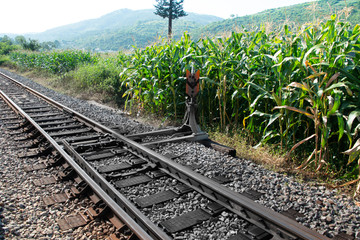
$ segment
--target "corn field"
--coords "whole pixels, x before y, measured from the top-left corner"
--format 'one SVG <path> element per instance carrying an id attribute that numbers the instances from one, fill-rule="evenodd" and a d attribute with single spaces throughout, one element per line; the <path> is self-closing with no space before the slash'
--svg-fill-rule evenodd
<path id="1" fill-rule="evenodd" d="M 200 93 L 198 97 L 199 109 L 199 122 L 205 126 L 210 124 L 219 126 L 223 130 L 229 128 L 233 131 L 245 130 L 260 143 L 277 144 L 280 148 L 288 150 L 288 156 L 295 152 L 301 155 L 304 160 L 300 167 L 304 168 L 310 166 L 317 170 L 325 169 L 330 173 L 347 173 L 353 177 L 358 175 L 358 165 L 353 162 L 349 163 L 343 152 L 354 146 L 354 142 L 358 137 L 360 109 L 359 101 L 360 71 L 359 63 L 360 57 L 360 26 L 350 27 L 347 23 L 337 22 L 335 16 L 330 20 L 317 26 L 306 25 L 294 32 L 284 25 L 281 31 L 267 34 L 264 29 L 234 33 L 230 37 L 206 38 L 195 42 L 186 34 L 177 42 L 156 44 L 143 50 L 137 49 L 132 57 L 130 67 L 123 70 L 120 75 L 122 83 L 127 89 L 124 95 L 133 106 L 155 113 L 170 114 L 173 119 L 180 119 L 185 110 L 185 70 L 193 68 L 201 71 Z"/>
<path id="2" fill-rule="evenodd" d="M 35 52 L 12 52 L 10 56 L 13 61 L 17 63 L 18 66 L 29 69 L 37 69 L 50 72 L 56 74 L 63 74 L 70 71 L 74 69 L 81 64 L 88 63 L 96 63 L 97 58 L 89 52 L 77 51 L 72 51 L 68 50 L 59 52 L 56 51 L 39 53 Z"/>
<path id="3" fill-rule="evenodd" d="M 136 49 L 132 54 L 125 56 L 120 53 L 118 79 L 106 83 L 114 89 L 113 93 L 119 98 L 125 98 L 125 108 L 130 109 L 143 110 L 181 122 L 185 109 L 185 71 L 192 68 L 200 71 L 200 93 L 197 98 L 199 106 L 198 119 L 202 126 L 217 126 L 222 130 L 229 129 L 234 132 L 247 132 L 258 144 L 269 143 L 287 151 L 289 159 L 295 154 L 303 160 L 298 163 L 300 168 L 310 167 L 315 170 L 322 170 L 329 174 L 354 179 L 359 176 L 359 164 L 356 160 L 360 152 L 360 144 L 358 132 L 360 128 L 360 37 L 360 26 L 351 27 L 348 23 L 339 22 L 334 15 L 329 21 L 316 25 L 305 25 L 293 32 L 285 25 L 280 31 L 268 33 L 262 28 L 256 31 L 233 32 L 229 37 L 204 38 L 194 42 L 187 33 L 177 42 L 163 41 L 143 49 Z M 66 63 L 54 63 L 50 59 L 46 68 L 55 73 L 60 73 L 68 69 L 73 70 L 74 62 L 67 67 Z M 96 65 L 98 60 L 83 52 L 74 52 L 80 55 L 79 60 L 84 62 L 86 66 Z M 43 66 L 36 60 L 21 60 L 20 53 L 13 54 L 14 61 L 21 65 Z M 89 76 L 84 70 L 83 76 Z M 88 77 L 81 81 L 87 82 Z"/>

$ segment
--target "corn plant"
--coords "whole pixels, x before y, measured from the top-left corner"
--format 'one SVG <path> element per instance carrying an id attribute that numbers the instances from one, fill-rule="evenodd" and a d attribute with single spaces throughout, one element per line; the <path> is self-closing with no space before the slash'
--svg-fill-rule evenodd
<path id="1" fill-rule="evenodd" d="M 312 120 L 312 124 L 314 127 L 314 133 L 310 136 L 302 140 L 290 150 L 293 150 L 300 145 L 314 138 L 315 139 L 314 148 L 307 160 L 299 167 L 305 166 L 314 160 L 317 171 L 325 164 L 328 162 L 329 156 L 329 147 L 328 142 L 332 132 L 332 129 L 329 125 L 330 117 L 335 116 L 337 117 L 339 129 L 339 141 L 344 133 L 344 116 L 338 111 L 340 107 L 343 93 L 340 88 L 345 88 L 347 87 L 346 83 L 336 81 L 340 74 L 341 73 L 337 73 L 330 78 L 329 78 L 326 73 L 319 73 L 314 70 L 314 74 L 306 78 L 307 81 L 301 83 L 293 82 L 288 85 L 289 91 L 294 90 L 291 88 L 299 89 L 301 93 L 299 93 L 299 98 L 302 108 L 298 108 L 286 105 L 273 108 L 276 109 L 285 109 L 296 112 Z"/>
<path id="2" fill-rule="evenodd" d="M 47 71 L 51 73 L 58 74 L 63 74 L 70 71 L 74 69 L 81 64 L 86 63 L 95 63 L 97 60 L 96 56 L 93 56 L 90 52 L 76 51 L 72 51 L 69 50 L 65 51 L 38 52 L 13 52 L 10 56 L 13 61 L 21 67 L 29 69 L 33 68 L 42 70 Z"/>
<path id="3" fill-rule="evenodd" d="M 184 73 L 190 66 L 192 51 L 191 43 L 189 35 L 185 34 L 179 43 L 169 42 L 164 40 L 163 45 L 154 45 L 143 50 L 137 49 L 134 54 L 131 65 L 131 67 L 125 69 L 120 75 L 123 80 L 123 84 L 128 87 L 128 91 L 125 92 L 124 96 L 127 96 L 132 104 L 137 101 L 141 108 L 145 108 L 151 112 L 170 113 L 176 120 L 178 117 L 178 107 L 184 111 L 185 107 L 185 103 L 184 99 L 185 93 L 185 80 Z"/>
<path id="4" fill-rule="evenodd" d="M 355 143 L 353 147 L 343 153 L 350 156 L 349 157 L 348 164 L 351 164 L 357 160 L 357 167 L 353 169 L 356 170 L 357 168 L 357 173 L 354 174 L 357 175 L 357 178 L 353 180 L 341 185 L 341 187 L 346 186 L 357 183 L 357 186 L 355 191 L 354 192 L 354 197 L 356 197 L 359 193 L 360 195 L 360 139 L 358 139 Z"/>
<path id="5" fill-rule="evenodd" d="M 360 119 L 360 66 L 360 25 L 351 28 L 349 24 L 340 22 L 333 16 L 329 21 L 314 25 L 304 25 L 297 29 L 284 26 L 276 32 L 269 33 L 262 27 L 254 31 L 242 30 L 225 37 L 205 38 L 193 42 L 187 33 L 178 41 L 169 42 L 165 39 L 143 49 L 135 49 L 133 53 L 128 55 L 121 54 L 116 58 L 101 59 L 96 55 L 80 51 L 70 51 L 43 53 L 12 52 L 12 59 L 22 67 L 42 69 L 54 73 L 72 75 L 79 82 L 85 86 L 108 92 L 125 101 L 125 108 L 139 111 L 143 110 L 176 120 L 180 120 L 185 111 L 185 71 L 193 68 L 200 71 L 200 92 L 197 98 L 199 106 L 199 122 L 204 125 L 213 125 L 222 130 L 247 131 L 256 144 L 269 143 L 278 145 L 289 153 L 303 153 L 307 156 L 299 162 L 300 167 L 312 166 L 319 170 L 326 165 L 327 170 L 338 174 L 351 173 L 356 167 L 353 160 L 347 165 L 347 160 L 341 152 L 354 148 L 353 140 L 358 138 Z M 121 76 L 113 76 L 116 70 Z"/>
<path id="6" fill-rule="evenodd" d="M 334 154 L 330 149 L 329 144 L 331 139 L 337 134 L 339 143 L 345 133 L 348 137 L 348 142 L 347 147 L 351 146 L 352 140 L 350 123 L 344 124 L 349 118 L 346 113 L 355 106 L 351 105 L 354 96 L 351 89 L 358 91 L 358 79 L 352 73 L 356 67 L 353 60 L 349 55 L 354 49 L 353 41 L 354 35 L 351 36 L 350 32 L 345 31 L 346 27 L 344 24 L 336 24 L 335 18 L 323 25 L 323 29 L 317 33 L 312 29 L 307 29 L 304 43 L 306 43 L 307 51 L 300 57 L 301 65 L 298 69 L 304 73 L 313 72 L 310 76 L 306 77 L 304 81 L 291 82 L 286 89 L 299 97 L 299 101 L 291 105 L 277 106 L 273 109 L 283 110 L 284 109 L 298 113 L 308 119 L 305 132 L 314 134 L 307 134 L 304 139 L 293 146 L 290 152 L 306 142 L 313 140 L 314 147 L 307 160 L 302 163 L 300 167 L 306 167 L 312 160 L 318 171 L 324 164 L 329 165 L 330 156 Z M 355 29 L 356 37 L 358 34 L 358 26 Z M 314 129 L 313 131 L 309 130 L 311 125 Z M 348 128 L 344 128 L 347 124 Z M 310 62 L 314 63 L 312 66 Z"/>

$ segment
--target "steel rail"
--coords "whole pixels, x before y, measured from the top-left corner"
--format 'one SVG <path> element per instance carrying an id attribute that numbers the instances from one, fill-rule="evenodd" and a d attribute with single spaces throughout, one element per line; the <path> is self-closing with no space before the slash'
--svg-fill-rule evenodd
<path id="1" fill-rule="evenodd" d="M 66 140 L 63 140 L 64 147 L 80 166 L 98 183 L 99 183 L 101 187 L 110 197 L 112 199 L 123 208 L 124 208 L 127 214 L 134 218 L 137 223 L 149 232 L 154 231 L 157 235 L 151 234 L 154 238 L 159 239 L 165 239 L 163 240 L 172 239 L 168 235 L 161 230 L 155 225 L 146 217 L 123 195 L 99 173 L 85 160 L 76 152 Z M 155 231 L 151 229 L 157 230 Z"/>
<path id="2" fill-rule="evenodd" d="M 141 219 L 143 221 L 141 225 L 146 224 L 147 228 L 142 227 L 125 211 L 121 208 L 117 202 L 113 200 L 111 196 L 100 186 L 93 180 L 92 176 L 88 174 L 75 162 L 73 158 L 69 156 L 59 144 L 51 137 L 26 113 L 16 104 L 0 89 L 0 95 L 8 104 L 16 109 L 18 113 L 37 129 L 46 139 L 52 146 L 71 166 L 78 174 L 92 189 L 105 203 L 124 224 L 140 239 L 170 239 L 165 233 L 156 226 L 148 219 L 137 210 L 139 216 L 135 219 L 137 220 Z"/>
<path id="3" fill-rule="evenodd" d="M 288 218 L 283 215 L 252 201 L 248 198 L 237 193 L 224 186 L 181 165 L 164 156 L 159 154 L 152 150 L 118 133 L 107 127 L 102 125 L 71 109 L 59 103 L 56 103 L 48 97 L 33 90 L 13 79 L 8 77 L 10 79 L 24 87 L 35 94 L 49 102 L 52 102 L 65 111 L 70 113 L 77 118 L 91 125 L 96 129 L 109 134 L 123 142 L 129 148 L 147 158 L 152 162 L 156 164 L 173 177 L 191 187 L 214 201 L 219 203 L 231 211 L 242 217 L 248 221 L 270 233 L 280 239 L 289 239 L 324 240 L 330 239 L 325 236 L 315 231 L 308 228 L 293 220 Z"/>

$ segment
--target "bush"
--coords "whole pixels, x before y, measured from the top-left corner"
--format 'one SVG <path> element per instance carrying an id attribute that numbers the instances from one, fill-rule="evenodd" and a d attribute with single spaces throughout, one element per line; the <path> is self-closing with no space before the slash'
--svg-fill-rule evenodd
<path id="1" fill-rule="evenodd" d="M 9 56 L 1 55 L 0 56 L 0 66 L 5 65 L 6 65 L 6 64 L 11 62 L 10 59 L 10 57 Z"/>
<path id="2" fill-rule="evenodd" d="M 93 91 L 101 92 L 101 91 L 105 92 L 110 96 L 120 105 L 124 103 L 122 96 L 124 92 L 124 88 L 120 86 L 120 79 L 119 74 L 122 70 L 125 56 L 121 52 L 117 55 L 113 56 L 107 56 L 99 57 L 96 64 L 92 63 L 86 63 L 79 66 L 74 71 L 68 72 L 67 77 L 73 78 L 74 85 L 81 89 L 85 89 Z"/>
<path id="3" fill-rule="evenodd" d="M 11 52 L 17 49 L 18 47 L 15 45 L 10 44 L 6 42 L 0 42 L 0 55 L 7 55 Z"/>

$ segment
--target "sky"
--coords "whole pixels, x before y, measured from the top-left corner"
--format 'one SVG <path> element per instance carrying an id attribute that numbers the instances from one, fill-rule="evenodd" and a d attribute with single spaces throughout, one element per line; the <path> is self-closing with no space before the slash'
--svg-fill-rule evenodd
<path id="1" fill-rule="evenodd" d="M 103 0 L 99 1 L 85 0 L 62 0 L 58 1 L 42 0 L 1 0 L 0 5 L 1 10 L 0 19 L 0 33 L 11 33 L 18 34 L 36 32 L 42 32 L 49 29 L 60 26 L 78 22 L 84 20 L 97 18 L 111 12 L 125 8 L 136 10 L 141 9 L 152 9 L 156 3 L 156 0 Z M 213 15 L 224 18 L 230 18 L 231 15 L 242 16 L 259 12 L 267 9 L 281 7 L 310 1 L 312 0 L 184 0 L 183 8 L 186 12 L 190 12 Z"/>

